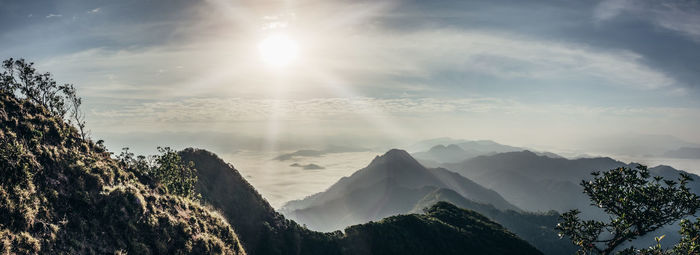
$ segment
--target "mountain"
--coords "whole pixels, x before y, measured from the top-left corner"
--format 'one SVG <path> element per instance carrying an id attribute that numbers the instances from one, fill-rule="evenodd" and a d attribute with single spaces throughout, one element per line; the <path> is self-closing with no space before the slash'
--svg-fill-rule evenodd
<path id="1" fill-rule="evenodd" d="M 522 148 L 505 145 L 489 140 L 475 140 L 473 141 L 461 139 L 455 139 L 444 137 L 446 138 L 438 138 L 421 141 L 406 147 L 408 151 L 417 152 L 429 150 L 437 146 L 448 147 L 444 145 L 455 145 L 461 148 L 471 154 L 477 154 L 482 155 L 488 153 L 519 151 L 524 150 Z"/>
<path id="2" fill-rule="evenodd" d="M 563 158 L 552 158 L 538 155 L 529 151 L 522 151 L 518 152 L 510 152 L 472 158 L 456 164 L 449 164 L 443 165 L 485 186 L 496 190 L 508 200 L 527 211 L 547 211 L 551 210 L 564 211 L 576 208 L 589 208 L 589 202 L 578 184 L 581 180 L 589 178 L 590 172 L 598 170 L 607 170 L 626 165 L 625 163 L 608 158 L 590 158 L 570 160 Z M 585 210 L 593 214 L 600 214 L 595 209 Z"/>
<path id="3" fill-rule="evenodd" d="M 327 231 L 337 230 L 347 226 L 381 218 L 410 211 L 417 201 L 437 188 L 448 188 L 474 201 L 492 204 L 500 209 L 509 210 L 519 210 L 502 198 L 499 194 L 455 173 L 442 168 L 428 169 L 423 166 L 403 150 L 392 149 L 383 155 L 375 157 L 369 165 L 348 177 L 343 177 L 325 191 L 308 197 L 302 200 L 290 201 L 281 210 L 286 216 L 304 223 L 312 229 Z"/>
<path id="4" fill-rule="evenodd" d="M 558 231 L 553 228 L 558 224 L 560 216 L 558 212 L 552 211 L 545 213 L 537 213 L 519 212 L 511 210 L 504 211 L 500 210 L 489 204 L 477 203 L 467 199 L 452 190 L 446 189 L 437 189 L 424 197 L 418 202 L 410 212 L 413 213 L 422 211 L 423 209 L 442 201 L 446 201 L 451 203 L 458 207 L 475 211 L 500 224 L 537 248 L 545 254 L 574 254 L 578 248 L 567 239 L 562 239 L 558 238 Z"/>
<path id="5" fill-rule="evenodd" d="M 194 149 L 186 149 L 180 153 L 181 157 L 195 164 L 198 178 L 197 189 L 201 194 L 203 199 L 222 212 L 240 236 L 244 246 L 249 254 L 463 254 L 477 250 L 481 254 L 541 254 L 537 250 L 502 227 L 473 212 L 460 209 L 446 203 L 434 206 L 422 214 L 414 214 L 395 216 L 375 222 L 347 227 L 344 232 L 323 233 L 310 230 L 284 217 L 275 211 L 241 175 L 232 165 L 226 163 L 214 154 L 204 150 Z"/>
<path id="6" fill-rule="evenodd" d="M 349 227 L 345 231 L 347 238 L 347 242 L 352 243 L 352 252 L 356 254 L 492 254 L 543 254 L 535 248 L 498 224 L 473 211 L 460 209 L 450 203 L 440 202 L 426 209 L 424 215 L 414 214 L 393 216 L 379 221 Z M 405 242 L 412 239 L 422 241 L 419 243 Z M 465 238 L 470 242 L 463 242 Z M 428 242 L 431 246 L 424 246 Z"/>
<path id="7" fill-rule="evenodd" d="M 448 137 L 441 137 L 432 139 L 422 140 L 417 142 L 409 145 L 401 146 L 403 148 L 407 151 L 414 153 L 413 152 L 425 151 L 433 147 L 438 145 L 451 144 L 455 144 L 465 142 L 468 140 L 460 139 L 455 139 Z"/>
<path id="8" fill-rule="evenodd" d="M 204 201 L 221 211 L 230 224 L 234 226 L 248 252 L 252 254 L 258 254 L 258 251 L 265 248 L 267 244 L 261 244 L 261 240 L 271 233 L 266 233 L 264 226 L 268 225 L 272 227 L 284 227 L 285 221 L 267 202 L 242 176 L 233 166 L 226 163 L 213 153 L 203 150 L 188 148 L 179 153 L 183 160 L 193 162 L 196 169 L 198 179 L 196 189 Z M 284 246 L 291 247 L 289 243 Z"/>
<path id="9" fill-rule="evenodd" d="M 64 122 L 62 118 L 42 107 L 27 100 L 18 99 L 13 94 L 0 92 L 0 252 L 4 254 L 110 254 L 126 252 L 141 254 L 170 254 L 191 253 L 246 254 L 235 232 L 220 215 L 195 201 L 167 194 L 162 187 L 152 188 L 140 183 L 133 173 L 127 171 L 100 145 L 82 139 L 77 130 Z"/>
<path id="10" fill-rule="evenodd" d="M 412 154 L 413 158 L 414 157 L 423 163 L 422 161 L 429 161 L 441 163 L 456 162 L 462 161 L 462 160 L 476 156 L 469 153 L 460 147 L 454 144 L 451 144 L 447 146 L 442 145 L 438 145 L 434 146 L 427 151 L 423 152 L 417 152 Z"/>
<path id="11" fill-rule="evenodd" d="M 507 152 L 514 151 L 519 151 L 523 150 L 523 148 L 506 145 L 502 144 L 489 140 L 479 140 L 475 141 L 467 141 L 456 144 L 465 150 L 474 154 L 481 154 L 481 155 L 489 153 Z"/>
<path id="12" fill-rule="evenodd" d="M 489 140 L 468 141 L 464 140 L 455 140 L 459 142 L 457 143 L 450 144 L 446 146 L 442 144 L 438 144 L 430 148 L 429 150 L 416 152 L 412 154 L 417 160 L 427 166 L 434 167 L 440 166 L 441 164 L 454 163 L 460 162 L 475 157 L 485 155 L 490 155 L 507 152 L 514 152 L 527 150 L 523 148 L 500 144 Z M 554 158 L 562 158 L 558 155 L 550 152 L 534 152 L 535 154 Z M 431 141 L 442 141 L 445 139 L 437 139 L 435 140 L 428 140 Z"/>

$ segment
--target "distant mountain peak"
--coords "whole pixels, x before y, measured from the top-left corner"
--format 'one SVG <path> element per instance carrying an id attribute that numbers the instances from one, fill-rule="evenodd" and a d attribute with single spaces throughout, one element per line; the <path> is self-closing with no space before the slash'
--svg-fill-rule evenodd
<path id="1" fill-rule="evenodd" d="M 375 157 L 368 167 L 380 164 L 399 162 L 406 163 L 413 165 L 423 166 L 419 162 L 414 159 L 407 151 L 399 149 L 391 149 L 381 156 Z"/>

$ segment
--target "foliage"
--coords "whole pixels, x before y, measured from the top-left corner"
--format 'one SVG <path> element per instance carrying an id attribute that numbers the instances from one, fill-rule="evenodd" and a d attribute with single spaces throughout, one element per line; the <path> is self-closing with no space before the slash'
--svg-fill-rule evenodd
<path id="1" fill-rule="evenodd" d="M 680 229 L 681 239 L 677 245 L 673 249 L 674 254 L 700 254 L 700 220 L 692 221 L 685 219 L 680 222 L 681 230 Z"/>
<path id="2" fill-rule="evenodd" d="M 557 228 L 562 236 L 568 236 L 579 248 L 579 254 L 611 254 L 623 243 L 654 231 L 665 225 L 671 224 L 687 216 L 694 215 L 700 206 L 700 201 L 698 196 L 690 191 L 687 185 L 691 178 L 685 174 L 681 174 L 679 181 L 667 180 L 659 176 L 651 177 L 646 167 L 641 165 L 634 168 L 623 167 L 601 173 L 597 172 L 592 173 L 594 179 L 588 182 L 582 181 L 584 192 L 591 200 L 593 205 L 602 208 L 604 212 L 610 215 L 610 221 L 606 222 L 591 220 L 583 220 L 579 218 L 580 211 L 574 210 L 564 213 L 561 221 Z M 693 234 L 688 223 L 684 223 L 689 234 Z M 634 248 L 630 248 L 622 252 L 635 252 Z"/>
<path id="3" fill-rule="evenodd" d="M 158 147 L 159 154 L 146 157 L 142 155 L 136 156 L 127 147 L 122 149 L 122 152 L 116 156 L 117 161 L 127 170 L 134 173 L 141 182 L 153 186 L 162 185 L 169 193 L 195 200 L 201 196 L 196 192 L 195 187 L 198 179 L 195 170 L 193 161 L 185 161 L 181 158 L 180 154 L 168 147 Z"/>
<path id="4" fill-rule="evenodd" d="M 82 139 L 87 139 L 88 132 L 86 129 L 86 123 L 85 116 L 84 112 L 80 108 L 82 104 L 82 98 L 78 97 L 75 89 L 73 85 L 67 84 L 62 87 L 62 90 L 65 95 L 69 115 L 68 122 L 72 124 L 77 127 Z"/>
<path id="5" fill-rule="evenodd" d="M 157 180 L 166 187 L 168 191 L 174 194 L 185 197 L 192 198 L 196 198 L 195 186 L 197 179 L 193 162 L 184 162 L 181 158 L 179 154 L 168 147 L 157 147 L 160 154 L 155 157 L 155 164 L 152 168 L 152 171 Z"/>
<path id="6" fill-rule="evenodd" d="M 631 248 L 625 250 L 620 253 L 625 254 L 654 255 L 677 255 L 700 254 L 700 222 L 698 219 L 695 222 L 685 219 L 680 221 L 681 231 L 680 229 L 681 239 L 673 248 L 667 250 L 662 247 L 661 242 L 664 236 L 656 237 L 657 244 L 645 249 L 638 250 Z"/>
<path id="7" fill-rule="evenodd" d="M 55 81 L 50 73 L 39 73 L 34 67 L 34 63 L 28 62 L 23 59 L 16 59 L 10 58 L 2 62 L 2 66 L 3 70 L 0 74 L 0 92 L 11 94 L 21 99 L 26 99 L 33 103 L 44 107 L 54 116 L 64 119 L 64 121 L 71 123 L 76 126 L 82 138 L 86 139 L 87 134 L 85 116 L 80 107 L 82 103 L 82 99 L 77 96 L 75 87 L 71 84 L 66 84 L 60 85 Z M 69 118 L 65 118 L 67 113 Z"/>
<path id="8" fill-rule="evenodd" d="M 447 202 L 440 202 L 426 210 L 424 214 L 401 215 L 389 217 L 378 222 L 374 222 L 348 227 L 345 231 L 347 237 L 343 241 L 354 254 L 543 254 L 535 248 L 498 224 L 473 211 L 461 209 Z"/>
<path id="9" fill-rule="evenodd" d="M 145 178 L 149 176 L 151 172 L 151 169 L 154 165 L 153 161 L 154 156 L 148 157 L 141 155 L 135 156 L 135 154 L 129 151 L 129 147 L 123 147 L 121 153 L 115 157 L 116 159 L 124 169 L 135 174 L 140 178 Z M 150 183 L 146 180 L 142 180 L 143 183 Z"/>
<path id="10" fill-rule="evenodd" d="M 557 237 L 557 232 L 555 228 L 561 215 L 556 211 L 552 211 L 545 213 L 532 213 L 512 210 L 504 211 L 500 210 L 492 205 L 488 204 L 477 203 L 465 198 L 454 191 L 449 189 L 436 189 L 417 203 L 413 211 L 417 211 L 416 208 L 426 208 L 440 201 L 447 201 L 461 208 L 472 210 L 479 213 L 500 224 L 534 246 L 545 254 L 574 254 L 578 247 L 574 245 L 568 240 L 563 240 Z"/>

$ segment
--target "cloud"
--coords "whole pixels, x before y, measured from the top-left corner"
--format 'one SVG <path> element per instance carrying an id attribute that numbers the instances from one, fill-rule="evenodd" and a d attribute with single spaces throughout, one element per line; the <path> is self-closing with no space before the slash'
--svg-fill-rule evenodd
<path id="1" fill-rule="evenodd" d="M 119 109 L 94 112 L 94 116 L 109 118 L 126 118 L 170 123 L 185 122 L 197 122 L 264 121 L 274 117 L 289 120 L 304 120 L 322 118 L 341 118 L 348 115 L 364 115 L 439 113 L 500 111 L 513 106 L 500 100 L 491 98 L 483 99 L 460 99 L 448 100 L 433 98 L 417 98 L 382 99 L 363 97 L 357 98 L 318 98 L 302 100 L 286 99 L 249 99 L 235 98 L 231 99 L 211 98 L 191 98 L 178 101 L 159 101 L 127 106 Z"/>
<path id="2" fill-rule="evenodd" d="M 628 8 L 629 8 L 631 3 L 634 3 L 629 0 L 604 0 L 594 8 L 594 12 L 593 16 L 596 21 L 603 21 L 608 20 L 617 16 Z"/>
<path id="3" fill-rule="evenodd" d="M 301 168 L 305 170 L 321 170 L 326 168 L 324 167 L 313 163 L 305 164 L 294 163 L 288 166 L 292 167 L 296 167 Z"/>
<path id="4" fill-rule="evenodd" d="M 100 12 L 101 10 L 102 9 L 98 7 L 98 8 L 93 9 L 86 11 L 86 13 L 91 14 L 96 14 Z"/>
<path id="5" fill-rule="evenodd" d="M 61 14 L 56 14 L 50 13 L 52 14 L 48 14 L 48 15 L 44 17 L 48 19 L 55 18 L 60 18 L 64 16 Z"/>
<path id="6" fill-rule="evenodd" d="M 658 26 L 674 31 L 679 32 L 700 43 L 700 15 L 697 14 L 700 12 L 700 2 L 694 1 L 657 1 L 649 0 L 641 1 L 619 0 L 605 0 L 598 4 L 594 10 L 593 16 L 596 21 L 605 21 L 616 17 L 625 14 L 631 15 L 637 18 L 646 20 Z"/>
<path id="7" fill-rule="evenodd" d="M 675 31 L 680 32 L 692 38 L 697 42 L 700 42 L 700 4 L 696 4 L 693 8 L 686 9 L 681 6 L 668 6 L 667 9 L 657 9 L 653 11 L 656 15 L 656 19 L 655 22 L 660 26 Z"/>
<path id="8" fill-rule="evenodd" d="M 502 116 L 524 114 L 564 115 L 577 116 L 638 116 L 651 118 L 664 116 L 671 117 L 685 117 L 700 115 L 700 110 L 692 108 L 652 107 L 592 107 L 562 104 L 525 104 L 517 101 L 492 98 L 473 98 L 455 99 L 433 98 L 406 98 L 386 99 L 362 97 L 360 98 L 320 98 L 301 100 L 247 99 L 194 98 L 177 101 L 160 101 L 126 106 L 111 110 L 92 111 L 92 117 L 109 119 L 119 122 L 132 122 L 137 123 L 145 121 L 167 123 L 227 123 L 276 120 L 298 121 L 336 118 L 350 120 L 363 115 L 416 117 L 443 114 L 458 116 L 462 114 L 496 114 Z"/>
<path id="9" fill-rule="evenodd" d="M 617 87 L 636 90 L 673 90 L 679 92 L 677 82 L 665 73 L 647 66 L 644 57 L 633 52 L 622 50 L 603 51 L 579 45 L 505 35 L 491 32 L 447 29 L 437 29 L 397 33 L 388 36 L 384 33 L 362 33 L 349 38 L 331 35 L 314 44 L 300 56 L 305 67 L 290 71 L 285 77 L 288 83 L 297 85 L 287 88 L 299 94 L 319 93 L 335 83 L 373 95 L 373 91 L 404 92 L 456 93 L 449 80 L 443 79 L 448 74 L 471 74 L 482 79 L 464 85 L 488 88 L 489 84 L 506 81 L 508 87 L 528 86 L 532 90 L 547 90 L 539 84 L 556 83 L 562 87 L 573 86 L 587 82 L 599 87 Z M 55 57 L 40 64 L 58 74 L 72 74 L 66 80 L 78 84 L 93 84 L 83 92 L 90 96 L 100 96 L 153 99 L 158 98 L 221 95 L 236 97 L 263 97 L 270 94 L 277 86 L 252 49 L 257 43 L 249 38 L 219 36 L 210 40 L 140 49 L 111 51 L 103 49 L 92 49 L 73 54 Z M 129 74 L 115 77 L 114 73 Z M 140 90 L 150 93 L 133 93 Z"/>
<path id="10" fill-rule="evenodd" d="M 392 35 L 388 37 L 367 38 L 358 43 L 376 44 L 376 48 L 366 44 L 362 47 L 368 53 L 352 52 L 356 56 L 382 60 L 375 63 L 366 63 L 362 65 L 368 70 L 397 76 L 428 77 L 438 77 L 446 72 L 462 73 L 469 72 L 481 75 L 487 75 L 499 79 L 506 78 L 513 79 L 526 78 L 541 81 L 557 81 L 561 82 L 597 79 L 605 81 L 610 85 L 644 90 L 664 88 L 676 83 L 673 79 L 664 73 L 646 66 L 644 57 L 633 52 L 622 50 L 601 50 L 575 44 L 549 41 L 490 32 L 447 29 L 433 29 Z M 350 63 L 361 63 L 362 59 L 353 59 Z"/>

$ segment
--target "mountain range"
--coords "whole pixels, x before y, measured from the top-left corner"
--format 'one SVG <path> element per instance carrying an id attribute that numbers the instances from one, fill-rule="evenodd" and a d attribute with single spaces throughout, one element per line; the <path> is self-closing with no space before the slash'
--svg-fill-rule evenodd
<path id="1" fill-rule="evenodd" d="M 591 172 L 598 171 L 604 171 L 620 167 L 633 167 L 638 164 L 633 163 L 629 164 L 606 157 L 570 159 L 542 156 L 530 151 L 518 151 L 471 158 L 458 163 L 442 164 L 445 168 L 450 169 L 487 187 L 494 190 L 520 208 L 529 211 L 544 211 L 555 210 L 560 212 L 578 208 L 591 216 L 600 215 L 600 211 L 596 207 L 592 207 L 587 197 L 583 194 L 579 182 L 591 179 Z M 677 180 L 679 173 L 685 172 L 661 165 L 649 168 L 651 174 Z M 692 182 L 690 188 L 695 192 L 700 192 L 700 182 Z M 700 180 L 697 175 L 689 174 L 696 180 Z"/>
<path id="2" fill-rule="evenodd" d="M 310 196 L 304 199 L 288 202 L 280 211 L 289 218 L 302 223 L 315 230 L 330 231 L 342 229 L 349 225 L 366 222 L 397 214 L 415 213 L 440 201 L 446 201 L 488 216 L 520 236 L 547 254 L 557 254 L 575 251 L 569 241 L 559 239 L 553 229 L 559 217 L 558 213 L 540 214 L 525 213 L 492 190 L 486 188 L 467 178 L 443 168 L 426 168 L 404 150 L 392 149 L 381 156 L 377 156 L 368 166 L 347 177 L 342 178 L 325 191 Z"/>
<path id="3" fill-rule="evenodd" d="M 539 155 L 530 151 L 520 151 L 481 156 L 465 160 L 459 163 L 443 164 L 445 168 L 455 171 L 499 193 L 506 199 L 523 210 L 535 212 L 546 212 L 552 210 L 562 212 L 574 209 L 581 210 L 583 218 L 602 220 L 608 220 L 607 216 L 597 207 L 592 205 L 588 197 L 584 194 L 580 182 L 592 179 L 591 172 L 598 171 L 605 171 L 621 167 L 636 167 L 638 163 L 625 163 L 608 157 L 582 158 L 577 159 L 555 158 Z M 669 166 L 661 165 L 649 168 L 651 176 L 659 176 L 676 181 L 681 173 L 687 174 L 694 180 L 687 185 L 692 191 L 700 195 L 700 176 L 676 169 Z M 663 236 L 666 244 L 677 242 L 679 237 L 677 225 L 670 225 L 631 242 L 630 245 L 644 246 L 654 242 L 654 237 Z"/>
<path id="4" fill-rule="evenodd" d="M 433 139 L 418 144 L 433 144 L 436 142 L 456 142 L 454 143 L 436 144 L 432 146 L 427 150 L 423 150 L 412 153 L 415 158 L 424 165 L 431 167 L 436 167 L 443 164 L 460 162 L 470 158 L 486 155 L 490 155 L 507 152 L 514 152 L 526 150 L 525 148 L 511 146 L 498 143 L 488 140 L 479 140 L 475 141 L 442 139 Z M 559 158 L 562 156 L 548 152 L 535 152 L 536 154 L 553 158 Z M 420 147 L 416 145 L 412 147 Z"/>
<path id="5" fill-rule="evenodd" d="M 436 145 L 429 151 L 437 156 L 444 152 L 444 158 L 457 159 L 461 154 L 464 158 L 461 162 L 440 164 L 443 167 L 427 168 L 405 151 L 394 149 L 381 156 L 377 156 L 368 166 L 347 177 L 342 178 L 326 190 L 302 199 L 289 202 L 279 210 L 289 218 L 306 225 L 312 229 L 327 231 L 342 229 L 348 225 L 371 221 L 394 214 L 415 213 L 440 201 L 447 201 L 460 207 L 473 210 L 492 219 L 526 240 L 546 254 L 570 253 L 575 250 L 569 242 L 558 238 L 554 227 L 559 219 L 559 212 L 577 209 L 583 211 L 583 217 L 605 220 L 605 214 L 598 208 L 590 205 L 590 200 L 582 191 L 580 183 L 591 178 L 591 172 L 608 170 L 620 167 L 636 167 L 636 163 L 626 163 L 606 157 L 569 159 L 550 154 L 535 153 L 527 150 L 488 154 L 470 158 L 462 147 L 454 144 L 449 146 Z M 662 165 L 649 168 L 651 175 L 676 180 L 683 171 Z M 666 235 L 671 244 L 678 237 L 677 226 L 670 226 L 658 231 L 654 236 Z M 689 186 L 692 191 L 700 193 L 700 183 L 694 180 Z M 652 234 L 633 242 L 637 245 L 647 244 Z M 697 175 L 688 174 L 696 180 L 700 180 Z"/>

